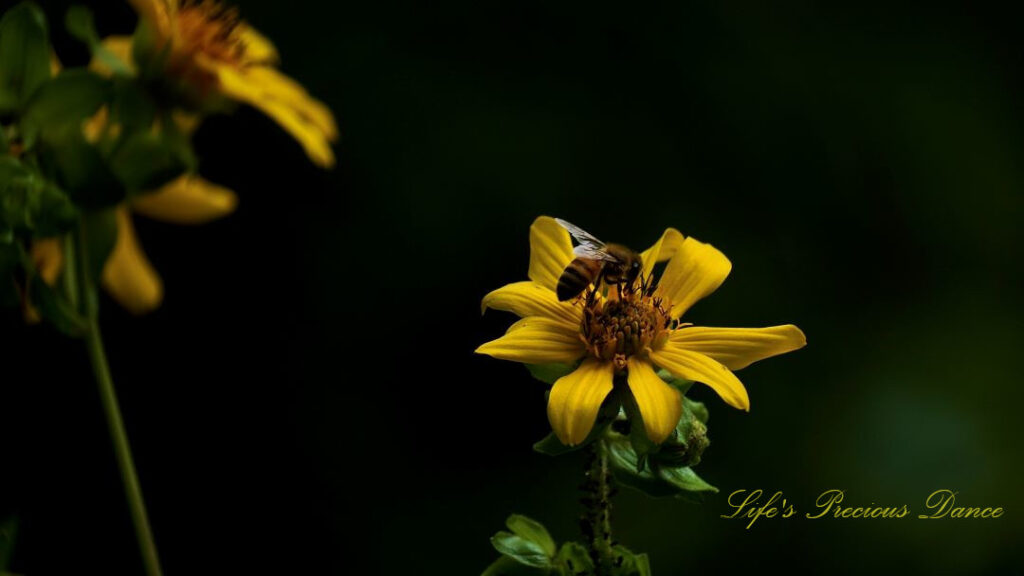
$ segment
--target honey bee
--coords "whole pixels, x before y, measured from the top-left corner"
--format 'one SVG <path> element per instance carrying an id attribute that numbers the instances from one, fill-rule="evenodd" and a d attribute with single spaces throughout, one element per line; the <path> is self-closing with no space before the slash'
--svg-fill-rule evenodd
<path id="1" fill-rule="evenodd" d="M 559 301 L 566 301 L 578 295 L 591 284 L 597 285 L 602 280 L 608 284 L 624 285 L 631 287 L 642 271 L 642 258 L 640 254 L 625 246 L 611 243 L 606 244 L 580 228 L 564 220 L 556 218 L 557 223 L 566 229 L 579 244 L 574 249 L 575 258 L 564 270 L 558 281 L 556 292 Z"/>

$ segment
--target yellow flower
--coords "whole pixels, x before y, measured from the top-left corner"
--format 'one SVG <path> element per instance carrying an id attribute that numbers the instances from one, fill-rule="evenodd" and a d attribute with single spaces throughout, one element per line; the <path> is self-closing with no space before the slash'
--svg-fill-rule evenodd
<path id="1" fill-rule="evenodd" d="M 555 292 L 559 277 L 574 257 L 569 233 L 551 217 L 537 217 L 530 230 L 531 249 L 528 281 L 509 284 L 485 296 L 481 307 L 509 311 L 522 317 L 502 337 L 481 346 L 475 352 L 528 364 L 579 363 L 573 372 L 557 380 L 550 391 L 547 412 L 552 427 L 561 442 L 571 446 L 581 443 L 592 430 L 601 404 L 612 390 L 617 376 L 623 379 L 635 400 L 649 439 L 659 444 L 671 434 L 681 415 L 680 392 L 656 375 L 659 367 L 676 377 L 709 385 L 729 405 L 749 411 L 748 392 L 733 372 L 759 360 L 801 348 L 807 343 L 804 335 L 794 324 L 762 328 L 723 328 L 697 327 L 679 321 L 692 305 L 718 288 L 732 269 L 730 261 L 716 248 L 668 228 L 655 245 L 642 253 L 644 278 L 653 278 L 656 263 L 669 261 L 655 286 L 648 290 L 609 288 L 607 295 L 594 291 L 592 299 L 584 296 L 560 303 Z"/>
<path id="2" fill-rule="evenodd" d="M 270 41 L 237 17 L 237 11 L 210 0 L 192 1 L 179 3 L 175 0 L 129 0 L 154 34 L 154 48 L 165 55 L 163 73 L 184 82 L 200 97 L 215 94 L 256 107 L 269 116 L 301 144 L 309 158 L 320 167 L 332 167 L 335 161 L 331 145 L 339 136 L 333 115 L 325 105 L 308 94 L 303 87 L 277 70 L 278 52 Z M 103 46 L 126 63 L 131 63 L 132 39 L 126 36 L 112 36 L 104 40 Z"/>

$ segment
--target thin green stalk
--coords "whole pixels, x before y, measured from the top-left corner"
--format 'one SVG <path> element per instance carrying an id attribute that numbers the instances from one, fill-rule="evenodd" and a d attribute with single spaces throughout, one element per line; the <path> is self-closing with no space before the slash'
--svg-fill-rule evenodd
<path id="1" fill-rule="evenodd" d="M 80 229 L 76 241 L 80 299 L 87 323 L 87 330 L 84 337 L 113 446 L 118 467 L 121 476 L 145 571 L 147 576 L 162 576 L 157 552 L 144 501 L 107 360 L 98 321 L 98 298 L 95 280 L 90 277 L 85 231 Z"/>

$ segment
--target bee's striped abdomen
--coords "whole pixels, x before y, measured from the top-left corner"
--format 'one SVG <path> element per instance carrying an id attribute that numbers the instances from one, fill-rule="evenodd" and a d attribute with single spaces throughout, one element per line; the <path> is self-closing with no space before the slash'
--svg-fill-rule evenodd
<path id="1" fill-rule="evenodd" d="M 565 301 L 574 297 L 584 290 L 589 284 L 595 281 L 602 267 L 602 262 L 581 258 L 575 258 L 565 269 L 559 279 L 556 289 L 557 298 L 561 301 Z"/>

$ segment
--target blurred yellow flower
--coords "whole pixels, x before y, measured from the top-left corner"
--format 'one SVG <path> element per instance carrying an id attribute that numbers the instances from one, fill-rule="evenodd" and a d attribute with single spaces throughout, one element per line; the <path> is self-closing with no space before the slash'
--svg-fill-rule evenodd
<path id="1" fill-rule="evenodd" d="M 530 364 L 579 363 L 574 371 L 553 383 L 548 402 L 548 416 L 553 429 L 561 442 L 569 446 L 581 443 L 592 430 L 601 404 L 612 390 L 616 374 L 624 377 L 638 407 L 648 438 L 658 444 L 669 436 L 681 416 L 680 392 L 660 378 L 655 370 L 660 366 L 676 377 L 709 385 L 727 404 L 749 411 L 748 392 L 733 372 L 759 360 L 801 348 L 807 343 L 804 334 L 794 324 L 762 328 L 721 328 L 697 327 L 679 321 L 692 305 L 718 288 L 732 269 L 730 261 L 713 246 L 683 236 L 676 229 L 667 229 L 657 243 L 642 253 L 644 278 L 653 278 L 656 263 L 669 261 L 653 289 L 599 292 L 560 303 L 555 292 L 560 275 L 574 257 L 569 233 L 551 217 L 537 217 L 530 230 L 529 281 L 514 283 L 495 290 L 483 298 L 482 307 L 512 312 L 522 317 L 502 337 L 481 346 L 475 351 L 497 358 Z"/>
<path id="2" fill-rule="evenodd" d="M 323 103 L 310 96 L 302 86 L 277 70 L 278 52 L 270 41 L 238 17 L 237 10 L 211 0 L 180 2 L 173 0 L 129 0 L 135 9 L 153 31 L 156 51 L 166 50 L 162 73 L 183 81 L 202 97 L 213 93 L 257 108 L 269 116 L 301 144 L 309 158 L 320 167 L 332 167 L 336 161 L 330 144 L 338 139 L 338 130 L 332 113 Z M 104 47 L 127 63 L 132 63 L 132 38 L 127 36 L 110 36 L 103 41 Z"/>
<path id="3" fill-rule="evenodd" d="M 279 61 L 276 49 L 270 41 L 237 17 L 237 12 L 209 0 L 178 3 L 173 0 L 130 0 L 132 4 L 154 33 L 156 48 L 167 51 L 163 73 L 188 83 L 200 95 L 213 93 L 257 107 L 273 119 L 302 145 L 310 159 L 320 167 L 331 167 L 336 162 L 330 145 L 338 136 L 334 117 L 325 105 L 312 97 L 299 85 L 273 67 Z M 135 232 L 132 213 L 175 224 L 202 224 L 230 214 L 237 207 L 237 196 L 230 190 L 191 173 L 180 177 L 154 192 L 138 196 L 117 208 L 118 238 L 102 273 L 101 283 L 110 295 L 124 307 L 135 314 L 147 313 L 157 308 L 163 300 L 163 282 L 145 254 Z M 61 247 L 56 238 L 34 242 L 33 253 L 38 265 L 52 271 L 60 261 Z M 103 40 L 103 47 L 130 70 L 134 68 L 131 36 L 112 36 Z M 82 127 L 88 140 L 95 142 L 107 127 L 107 112 L 104 108 Z M 174 121 L 184 132 L 192 132 L 201 120 L 198 116 L 179 110 L 174 113 Z M 96 71 L 109 74 L 112 70 L 98 57 L 91 65 Z M 44 276 L 51 285 L 58 274 Z"/>

